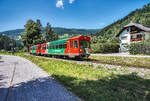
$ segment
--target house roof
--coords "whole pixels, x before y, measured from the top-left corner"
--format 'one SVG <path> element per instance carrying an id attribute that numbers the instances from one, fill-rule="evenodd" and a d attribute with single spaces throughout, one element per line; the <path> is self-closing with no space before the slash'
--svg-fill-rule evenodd
<path id="1" fill-rule="evenodd" d="M 121 29 L 121 31 L 115 36 L 119 36 L 123 30 L 129 27 L 134 26 L 146 32 L 150 32 L 150 28 L 145 26 L 141 24 L 133 23 L 129 23 L 129 24 L 123 27 L 123 29 Z"/>

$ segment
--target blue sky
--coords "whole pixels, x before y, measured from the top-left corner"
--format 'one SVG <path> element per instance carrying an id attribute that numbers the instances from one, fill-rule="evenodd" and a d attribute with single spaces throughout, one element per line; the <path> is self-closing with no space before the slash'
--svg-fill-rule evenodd
<path id="1" fill-rule="evenodd" d="M 45 26 L 47 22 L 51 22 L 49 23 L 54 27 L 78 28 L 94 29 L 98 28 L 102 28 L 123 17 L 132 11 L 138 8 L 142 8 L 143 6 L 144 5 L 150 2 L 149 0 L 0 0 L 0 32 L 3 31 L 7 30 L 24 28 L 24 24 L 25 25 L 27 20 L 30 19 L 37 20 L 35 19 L 40 19 L 42 23 L 43 26 Z"/>

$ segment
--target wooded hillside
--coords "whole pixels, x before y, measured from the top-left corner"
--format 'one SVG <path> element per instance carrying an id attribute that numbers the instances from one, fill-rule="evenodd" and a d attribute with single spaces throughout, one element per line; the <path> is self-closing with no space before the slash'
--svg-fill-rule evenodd
<path id="1" fill-rule="evenodd" d="M 137 10 L 133 11 L 123 18 L 119 20 L 104 28 L 100 30 L 101 31 L 96 34 L 99 36 L 104 36 L 109 38 L 114 36 L 126 25 L 131 22 L 135 23 L 139 23 L 145 25 L 145 26 L 149 26 L 150 28 L 150 3 L 144 6 L 144 7 L 140 9 L 135 9 Z"/>
<path id="2" fill-rule="evenodd" d="M 100 29 L 72 29 L 66 28 L 56 27 L 52 27 L 52 28 L 54 31 L 55 32 L 59 35 L 68 34 L 72 34 L 70 35 L 75 34 L 80 34 L 84 35 L 89 34 L 94 34 L 100 31 Z M 19 41 L 20 37 L 18 36 L 22 35 L 22 34 L 24 31 L 24 29 L 14 29 L 16 30 L 12 30 L 1 32 L 0 33 L 1 34 L 5 35 L 11 38 L 18 39 Z M 44 31 L 44 28 L 43 29 Z"/>

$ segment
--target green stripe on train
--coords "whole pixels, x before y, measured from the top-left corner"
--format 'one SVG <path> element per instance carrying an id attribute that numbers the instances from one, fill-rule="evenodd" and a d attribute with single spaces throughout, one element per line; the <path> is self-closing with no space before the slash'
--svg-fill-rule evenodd
<path id="1" fill-rule="evenodd" d="M 36 45 L 34 45 L 33 47 L 32 45 L 31 52 L 32 53 L 36 53 Z"/>
<path id="2" fill-rule="evenodd" d="M 50 42 L 48 44 L 48 48 L 47 52 L 49 53 L 53 53 L 64 54 L 65 50 L 65 48 L 60 48 L 59 44 L 60 46 L 60 44 L 63 45 L 63 44 L 68 42 L 66 41 L 70 38 L 66 38 L 66 39 L 59 40 Z M 55 45 L 54 49 L 50 49 L 49 46 L 53 47 L 53 45 Z M 57 50 L 56 48 L 56 43 L 58 46 Z"/>

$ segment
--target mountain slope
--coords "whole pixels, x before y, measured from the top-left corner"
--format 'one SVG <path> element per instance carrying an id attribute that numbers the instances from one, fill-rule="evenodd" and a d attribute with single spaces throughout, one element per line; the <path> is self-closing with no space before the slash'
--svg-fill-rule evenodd
<path id="1" fill-rule="evenodd" d="M 53 27 L 53 29 L 58 35 L 69 34 L 82 34 L 80 35 L 94 34 L 98 32 L 99 32 L 100 29 L 71 29 L 67 28 Z M 0 33 L 1 34 L 5 35 L 11 38 L 13 38 L 17 40 L 21 39 L 20 38 L 20 36 L 24 31 L 24 29 L 14 29 L 16 30 L 12 30 L 1 32 Z"/>
<path id="2" fill-rule="evenodd" d="M 138 23 L 145 25 L 150 27 L 150 3 L 146 5 L 142 8 L 141 9 L 137 9 L 129 14 L 123 18 L 119 20 L 104 28 L 100 30 L 101 31 L 96 34 L 99 36 L 105 36 L 110 38 L 110 37 L 114 36 L 126 25 L 131 22 Z"/>

